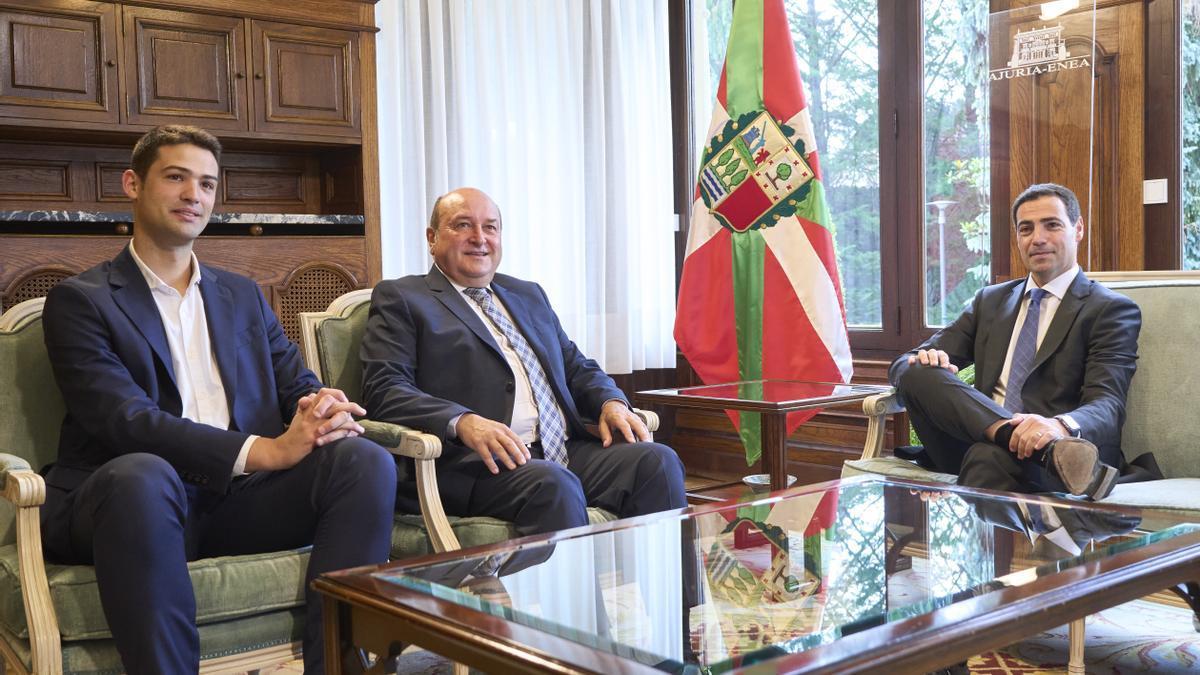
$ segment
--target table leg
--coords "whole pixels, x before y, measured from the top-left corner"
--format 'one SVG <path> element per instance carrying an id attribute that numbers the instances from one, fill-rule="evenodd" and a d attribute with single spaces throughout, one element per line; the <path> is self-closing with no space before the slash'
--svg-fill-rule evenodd
<path id="1" fill-rule="evenodd" d="M 775 491 L 787 488 L 786 453 L 786 413 L 761 413 L 762 433 L 762 459 L 764 468 L 770 477 L 770 490 Z"/>
<path id="2" fill-rule="evenodd" d="M 342 671 L 341 648 L 341 614 L 337 600 L 330 596 L 323 596 L 323 618 L 325 637 L 325 652 L 324 657 L 326 674 L 331 675 L 341 675 Z"/>
<path id="3" fill-rule="evenodd" d="M 1084 663 L 1084 652 L 1085 620 L 1082 618 L 1069 623 L 1069 652 L 1068 673 L 1071 675 L 1083 675 L 1087 672 Z"/>

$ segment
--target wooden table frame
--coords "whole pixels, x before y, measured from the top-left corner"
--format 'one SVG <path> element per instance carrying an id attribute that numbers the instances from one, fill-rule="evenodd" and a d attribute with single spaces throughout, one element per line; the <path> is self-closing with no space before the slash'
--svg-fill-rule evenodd
<path id="1" fill-rule="evenodd" d="M 860 402 L 871 396 L 891 391 L 891 387 L 884 385 L 831 383 L 812 383 L 834 386 L 863 387 L 864 391 L 846 395 L 822 397 L 818 399 L 796 400 L 781 403 L 733 398 L 721 398 L 677 393 L 688 389 L 772 382 L 772 380 L 753 381 L 644 391 L 635 393 L 634 400 L 638 406 L 658 405 L 690 409 L 751 412 L 761 414 L 762 444 L 761 462 L 764 470 L 770 477 L 770 490 L 775 491 L 787 488 L 787 427 L 787 417 L 789 413 L 818 408 L 825 408 Z"/>
<path id="2" fill-rule="evenodd" d="M 800 653 L 782 656 L 769 663 L 779 673 L 928 672 L 960 662 L 973 656 L 1184 582 L 1200 579 L 1200 532 L 1191 532 L 1079 564 L 1022 585 L 1000 589 L 904 620 L 872 627 Z M 539 630 L 370 577 L 379 566 L 322 575 L 313 586 L 325 596 L 326 670 L 332 675 L 343 672 L 336 646 L 344 641 L 381 655 L 397 651 L 402 639 L 490 673 L 581 673 L 648 674 L 662 671 Z M 888 483 L 966 492 L 988 492 L 915 481 L 889 479 Z M 393 563 L 400 567 L 462 556 L 462 551 Z M 588 527 L 597 532 L 620 529 L 621 521 Z M 503 544 L 472 549 L 472 557 L 505 548 Z M 716 509 L 716 505 L 691 507 L 693 515 Z M 1137 515 L 1138 509 L 1106 507 L 1110 511 Z M 544 535 L 525 539 L 523 543 L 556 536 Z"/>

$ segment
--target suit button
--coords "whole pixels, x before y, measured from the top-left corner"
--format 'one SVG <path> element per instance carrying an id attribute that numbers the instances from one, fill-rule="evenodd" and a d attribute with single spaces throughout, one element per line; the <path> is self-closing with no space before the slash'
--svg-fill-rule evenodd
<path id="1" fill-rule="evenodd" d="M 506 383 L 505 391 L 510 393 L 514 391 L 515 387 L 514 382 L 510 381 Z"/>

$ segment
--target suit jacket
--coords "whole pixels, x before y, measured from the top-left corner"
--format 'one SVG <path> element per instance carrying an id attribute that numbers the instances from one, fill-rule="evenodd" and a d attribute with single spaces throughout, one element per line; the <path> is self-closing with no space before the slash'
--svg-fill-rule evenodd
<path id="1" fill-rule="evenodd" d="M 105 462 L 124 453 L 152 453 L 169 461 L 184 482 L 220 493 L 227 488 L 239 450 L 250 434 L 272 437 L 279 435 L 301 396 L 322 386 L 313 373 L 304 367 L 296 346 L 288 340 L 256 284 L 245 277 L 202 265 L 199 289 L 204 303 L 213 349 L 228 401 L 231 428 L 222 429 L 184 419 L 165 331 L 149 287 L 127 248 L 118 256 L 56 286 L 47 297 L 43 318 L 45 340 L 57 382 L 64 396 L 67 412 L 62 426 L 58 458 L 46 473 L 47 484 L 70 491 Z"/>
<path id="2" fill-rule="evenodd" d="M 1103 456 L 1120 457 L 1120 435 L 1125 416 L 1125 404 L 1130 382 L 1136 369 L 1137 342 L 1141 320 L 1140 310 L 1133 301 L 1087 278 L 1082 271 L 1077 274 L 1063 298 L 1035 356 L 1034 364 L 1021 393 L 1026 411 L 1047 417 L 1067 413 L 1081 426 L 1082 436 L 1098 445 Z M 952 323 L 916 349 L 943 349 L 960 369 L 975 364 L 975 388 L 990 398 L 1000 377 L 1027 281 L 1019 279 L 981 289 L 968 309 Z M 908 367 L 907 359 L 915 350 L 903 355 L 891 365 L 890 378 L 894 384 Z"/>
<path id="3" fill-rule="evenodd" d="M 415 427 L 436 435 L 447 443 L 447 427 L 453 418 L 468 411 L 511 425 L 515 391 L 515 376 L 487 327 L 464 298 L 435 266 L 426 276 L 415 275 L 379 283 L 373 291 L 370 312 L 360 351 L 364 369 L 363 392 L 365 406 L 371 418 Z M 604 402 L 613 398 L 629 403 L 611 378 L 593 360 L 586 358 L 566 335 L 541 286 L 499 273 L 490 286 L 536 354 L 566 419 L 570 438 L 590 437 L 584 426 L 584 418 L 596 419 Z M 455 443 L 444 447 L 442 463 L 479 460 L 474 453 Z"/>

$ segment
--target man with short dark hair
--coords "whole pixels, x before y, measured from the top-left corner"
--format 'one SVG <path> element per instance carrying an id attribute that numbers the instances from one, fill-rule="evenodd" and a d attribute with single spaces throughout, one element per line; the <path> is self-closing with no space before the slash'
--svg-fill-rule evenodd
<path id="1" fill-rule="evenodd" d="M 513 522 L 522 535 L 587 524 L 586 507 L 595 505 L 624 517 L 686 506 L 682 464 L 671 448 L 649 441 L 649 432 L 614 382 L 566 336 L 540 285 L 497 273 L 502 251 L 500 209 L 479 189 L 462 188 L 437 199 L 426 236 L 434 264 L 428 273 L 379 283 L 375 289 L 361 351 L 364 368 L 364 398 L 375 419 L 412 426 L 440 436 L 444 444 L 437 466 L 439 489 L 448 513 L 461 516 L 486 515 Z M 416 509 L 414 481 L 401 480 L 397 504 L 403 509 Z M 599 439 L 586 432 L 584 418 L 598 420 Z"/>
<path id="2" fill-rule="evenodd" d="M 929 461 L 939 471 L 958 474 L 961 485 L 1019 492 L 1063 491 L 1100 500 L 1111 491 L 1123 460 L 1120 441 L 1128 387 L 1135 371 L 1140 311 L 1134 302 L 1088 279 L 1076 264 L 1077 248 L 1085 233 L 1078 201 L 1070 190 L 1054 183 L 1029 186 L 1013 203 L 1013 218 L 1017 248 L 1029 276 L 983 288 L 960 317 L 914 350 L 903 355 L 890 366 L 890 381 L 897 387 Z M 975 387 L 964 384 L 953 374 L 970 364 L 975 364 Z"/>
<path id="3" fill-rule="evenodd" d="M 122 187 L 133 202 L 133 238 L 116 258 L 56 285 L 45 302 L 45 343 L 67 408 L 56 462 L 45 471 L 47 494 L 41 517 L 46 556 L 57 562 L 94 565 L 101 603 L 125 670 L 132 674 L 197 672 L 200 659 L 195 600 L 186 562 L 200 558 L 274 551 L 313 545 L 306 576 L 305 671 L 324 672 L 322 604 L 306 583 L 322 572 L 387 560 L 394 500 L 395 463 L 387 451 L 364 438 L 352 415 L 366 412 L 338 390 L 326 389 L 303 364 L 253 280 L 199 264 L 191 248 L 209 221 L 218 185 L 220 145 L 215 137 L 195 127 L 169 126 L 152 129 L 137 144 Z"/>

